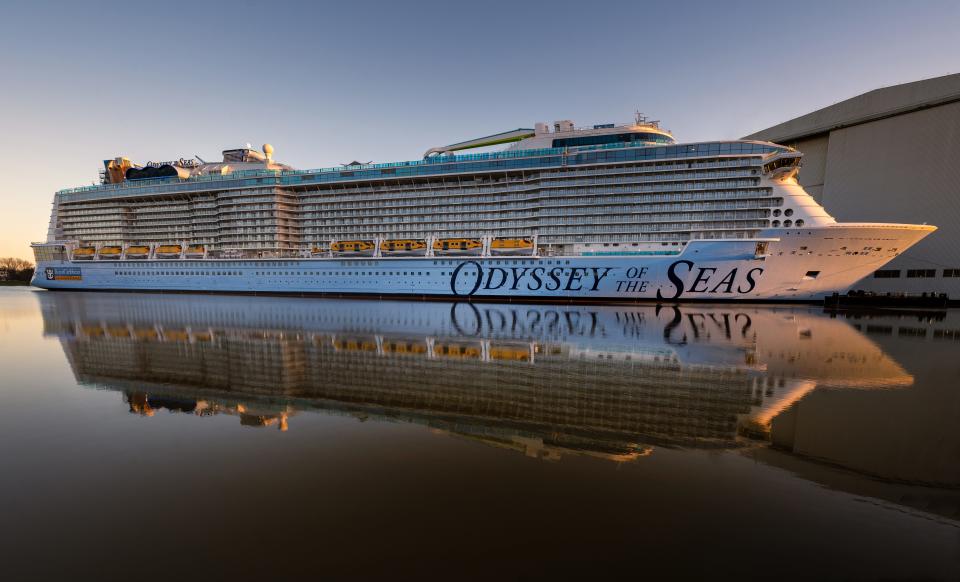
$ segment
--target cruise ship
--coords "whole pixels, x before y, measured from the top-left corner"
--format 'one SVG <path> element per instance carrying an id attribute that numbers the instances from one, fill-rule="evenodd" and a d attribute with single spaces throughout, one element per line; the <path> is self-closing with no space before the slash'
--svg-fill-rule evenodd
<path id="1" fill-rule="evenodd" d="M 220 162 L 186 159 L 137 165 L 122 156 L 105 161 L 100 184 L 56 192 L 46 242 L 33 244 L 38 267 L 32 284 L 48 289 L 409 297 L 536 301 L 812 300 L 847 290 L 936 229 L 927 225 L 838 222 L 796 182 L 802 155 L 790 147 L 755 141 L 677 143 L 671 133 L 639 114 L 632 123 L 576 127 L 569 119 L 428 149 L 421 160 L 390 163 L 353 162 L 335 168 L 299 170 L 275 161 L 271 145 L 225 150 Z M 470 154 L 459 151 L 496 146 L 507 149 Z"/>

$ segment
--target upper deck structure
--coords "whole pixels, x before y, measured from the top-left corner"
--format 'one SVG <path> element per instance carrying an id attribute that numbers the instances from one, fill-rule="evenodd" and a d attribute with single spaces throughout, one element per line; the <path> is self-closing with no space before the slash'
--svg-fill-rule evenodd
<path id="1" fill-rule="evenodd" d="M 680 145 L 656 123 L 639 117 L 636 123 L 575 128 L 572 122 L 538 123 L 534 130 L 517 130 L 428 150 L 423 160 L 380 164 L 370 163 L 301 171 L 273 160 L 273 147 L 265 145 L 262 153 L 249 147 L 224 151 L 221 163 L 181 160 L 136 167 L 126 157 L 106 161 L 103 184 L 62 190 L 56 194 L 49 232 L 50 240 L 75 240 L 95 245 L 202 243 L 211 252 L 284 255 L 328 247 L 332 241 L 359 239 L 425 239 L 429 237 L 538 237 L 540 247 L 560 253 L 582 244 L 678 243 L 695 238 L 750 237 L 771 224 L 773 210 L 785 203 L 762 178 L 784 175 L 799 163 L 800 155 L 789 148 L 761 142 L 717 142 Z M 506 151 L 454 155 L 455 151 L 514 142 Z M 815 212 L 811 218 L 826 218 L 825 212 Z"/>

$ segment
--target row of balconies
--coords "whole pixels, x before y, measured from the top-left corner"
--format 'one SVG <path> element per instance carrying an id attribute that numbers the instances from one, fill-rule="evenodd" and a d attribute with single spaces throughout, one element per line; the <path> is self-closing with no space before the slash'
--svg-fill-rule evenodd
<path id="1" fill-rule="evenodd" d="M 603 178 L 597 177 L 592 180 L 580 180 L 560 179 L 542 180 L 537 183 L 521 186 L 493 188 L 450 187 L 446 188 L 412 189 L 404 188 L 399 185 L 392 188 L 360 188 L 341 192 L 333 190 L 316 194 L 304 193 L 301 198 L 304 202 L 309 202 L 316 198 L 320 199 L 349 196 L 360 196 L 364 199 L 370 199 L 376 202 L 384 197 L 390 197 L 400 194 L 405 198 L 417 199 L 452 195 L 475 196 L 482 194 L 518 192 L 557 187 L 568 187 L 572 185 L 607 184 L 642 184 L 655 183 L 674 184 L 678 182 L 688 182 L 692 179 L 687 175 L 669 176 L 665 175 L 661 178 L 658 174 L 657 179 L 648 179 L 623 177 L 617 178 L 607 176 Z M 720 172 L 716 177 L 698 173 L 699 179 L 709 180 L 748 176 L 747 172 L 739 172 L 737 176 L 730 176 L 731 172 Z M 758 181 L 759 177 L 750 179 Z"/>
<path id="2" fill-rule="evenodd" d="M 348 201 L 332 200 L 321 203 L 303 203 L 302 211 L 325 209 L 354 209 L 358 210 L 395 208 L 401 212 L 409 209 L 443 207 L 483 203 L 492 206 L 496 204 L 512 204 L 542 205 L 561 198 L 573 196 L 589 196 L 594 198 L 616 196 L 642 196 L 642 198 L 623 199 L 638 204 L 657 200 L 656 196 L 665 196 L 682 197 L 690 193 L 699 193 L 710 194 L 717 198 L 755 196 L 769 196 L 773 189 L 748 183 L 730 185 L 721 190 L 713 187 L 687 188 L 679 190 L 645 191 L 633 192 L 626 188 L 607 187 L 590 189 L 584 188 L 552 190 L 544 193 L 506 198 L 489 198 L 485 200 L 467 197 L 441 198 L 430 199 L 431 204 L 425 204 L 418 200 L 409 200 L 401 198 L 394 200 Z M 732 191 L 728 188 L 739 188 Z"/>
<path id="3" fill-rule="evenodd" d="M 662 206 L 665 201 L 675 204 L 699 204 L 706 205 L 732 202 L 729 197 L 710 197 L 693 195 L 684 196 L 653 198 L 642 203 L 634 202 L 631 197 L 620 196 L 599 201 L 590 198 L 549 200 L 549 204 L 529 205 L 515 209 L 483 208 L 474 209 L 477 205 L 455 207 L 446 212 L 420 208 L 404 211 L 389 209 L 374 211 L 363 210 L 356 212 L 340 209 L 317 212 L 304 211 L 300 219 L 307 221 L 318 218 L 347 220 L 368 217 L 398 216 L 408 220 L 419 215 L 434 216 L 461 214 L 466 212 L 481 213 L 497 217 L 524 212 L 538 212 L 542 214 L 559 214 L 561 209 L 586 208 L 605 213 L 617 208 L 624 208 L 624 203 L 630 202 L 629 206 L 633 213 L 640 214 L 648 212 L 651 207 Z M 770 207 L 782 204 L 782 198 L 766 198 L 758 196 L 759 192 L 744 191 L 744 195 L 735 199 L 737 203 L 753 202 L 756 207 Z"/>

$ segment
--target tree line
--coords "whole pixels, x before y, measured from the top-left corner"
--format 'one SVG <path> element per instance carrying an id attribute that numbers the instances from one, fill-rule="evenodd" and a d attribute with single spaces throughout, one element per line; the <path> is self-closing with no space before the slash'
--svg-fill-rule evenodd
<path id="1" fill-rule="evenodd" d="M 33 275 L 34 271 L 34 265 L 29 261 L 22 259 L 11 257 L 0 258 L 0 280 L 19 281 L 29 282 Z"/>

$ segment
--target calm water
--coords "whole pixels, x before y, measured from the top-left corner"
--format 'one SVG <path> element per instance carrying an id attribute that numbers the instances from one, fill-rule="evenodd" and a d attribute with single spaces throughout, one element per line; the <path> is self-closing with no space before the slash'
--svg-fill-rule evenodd
<path id="1" fill-rule="evenodd" d="M 739 306 L 539 306 L 192 296 L 51 293 L 0 287 L 0 569 L 2 579 L 335 579 L 350 578 L 535 579 L 540 578 L 958 580 L 960 572 L 960 311 L 830 316 L 818 308 Z"/>

